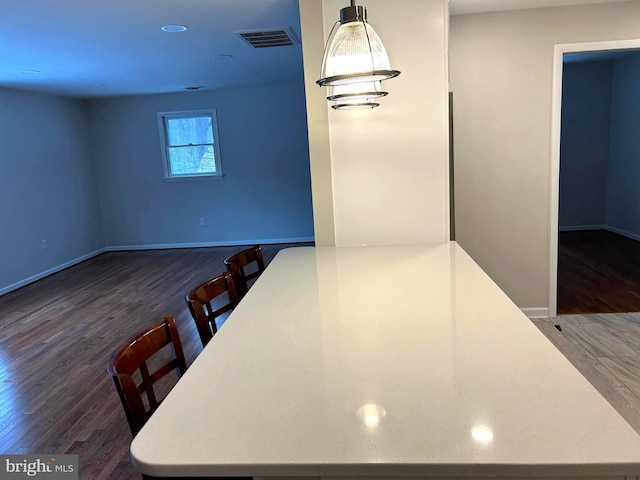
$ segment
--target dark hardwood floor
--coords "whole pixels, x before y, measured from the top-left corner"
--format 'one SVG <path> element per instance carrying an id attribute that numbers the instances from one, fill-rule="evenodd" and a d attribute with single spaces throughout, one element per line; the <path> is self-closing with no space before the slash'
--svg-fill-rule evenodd
<path id="1" fill-rule="evenodd" d="M 107 361 L 122 344 L 138 332 L 170 314 L 176 319 L 187 362 L 191 363 L 201 350 L 200 340 L 184 300 L 185 294 L 200 283 L 224 271 L 223 258 L 244 248 L 229 247 L 144 251 L 112 252 L 103 254 L 0 297 L 0 451 L 4 454 L 56 454 L 67 453 L 79 455 L 79 479 L 141 479 L 130 463 L 128 450 L 131 436 L 118 396 L 106 370 Z M 280 249 L 304 244 L 288 245 L 263 245 L 265 263 L 269 263 Z"/>
<path id="2" fill-rule="evenodd" d="M 640 242 L 604 230 L 592 231 L 559 232 L 558 264 L 558 314 L 612 313 L 631 312 L 640 312 Z"/>

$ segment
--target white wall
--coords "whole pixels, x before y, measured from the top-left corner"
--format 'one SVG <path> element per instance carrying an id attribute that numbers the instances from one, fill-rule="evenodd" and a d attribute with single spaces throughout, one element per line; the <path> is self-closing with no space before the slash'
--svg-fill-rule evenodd
<path id="1" fill-rule="evenodd" d="M 104 245 L 100 211 L 96 194 L 96 186 L 88 141 L 87 116 L 83 102 L 60 97 L 0 88 L 0 293 L 14 289 L 46 272 L 100 250 Z M 47 250 L 42 249 L 41 240 L 47 240 Z"/>
<path id="2" fill-rule="evenodd" d="M 546 309 L 549 304 L 550 228 L 558 228 L 549 224 L 551 182 L 550 173 L 552 76 L 555 44 L 640 38 L 640 2 L 615 3 L 456 16 L 451 20 L 451 86 L 454 93 L 456 201 L 456 239 L 520 308 Z"/>
<path id="3" fill-rule="evenodd" d="M 322 63 L 325 38 L 323 22 L 317 20 L 323 17 L 323 9 L 322 2 L 311 0 L 299 0 L 301 29 L 303 41 L 303 61 L 309 145 L 315 240 L 316 246 L 335 246 L 335 219 L 333 201 L 333 177 L 331 161 L 331 146 L 329 132 L 328 112 L 324 89 L 314 84 L 315 77 L 319 72 L 319 67 Z"/>
<path id="4" fill-rule="evenodd" d="M 97 171 L 106 243 L 106 247 L 220 245 L 313 240 L 313 224 L 304 89 L 298 82 L 288 85 L 102 99 L 89 102 L 92 142 Z M 157 117 L 158 112 L 206 109 L 216 107 L 223 174 L 223 179 L 164 182 Z M 200 217 L 205 217 L 205 226 L 200 225 Z"/>
<path id="5" fill-rule="evenodd" d="M 380 36 L 388 52 L 392 67 L 402 72 L 399 77 L 382 83 L 389 95 L 381 100 L 380 108 L 357 111 L 334 111 L 318 96 L 325 94 L 314 83 L 320 71 L 318 52 L 322 44 L 315 38 L 322 33 L 311 28 L 308 24 L 316 22 L 319 9 L 315 0 L 301 0 L 301 18 L 307 92 L 307 108 L 318 121 L 309 127 L 310 145 L 321 145 L 316 152 L 312 149 L 311 162 L 331 172 L 333 182 L 320 193 L 314 184 L 314 194 L 330 198 L 327 192 L 331 187 L 336 245 L 375 244 L 405 244 L 444 241 L 448 239 L 448 208 L 447 51 L 448 5 L 445 0 L 403 0 L 401 9 L 396 1 L 372 0 L 366 2 L 369 21 Z M 324 21 L 324 41 L 339 16 L 339 10 L 347 5 L 341 0 L 322 0 L 322 14 Z M 328 140 L 322 114 L 318 110 L 328 109 Z M 327 223 L 324 227 L 329 231 L 332 226 Z M 316 64 L 309 65 L 311 57 Z"/>

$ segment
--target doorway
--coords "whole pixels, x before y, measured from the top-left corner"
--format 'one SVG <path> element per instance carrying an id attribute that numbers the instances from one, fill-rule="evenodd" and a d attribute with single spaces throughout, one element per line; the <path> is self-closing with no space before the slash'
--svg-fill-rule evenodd
<path id="1" fill-rule="evenodd" d="M 550 239 L 550 277 L 549 313 L 553 318 L 558 313 L 580 313 L 625 311 L 620 301 L 614 297 L 623 291 L 625 286 L 635 290 L 635 286 L 629 286 L 626 278 L 619 279 L 608 267 L 613 264 L 625 265 L 616 255 L 638 244 L 633 238 L 633 228 L 619 228 L 626 225 L 610 215 L 612 208 L 622 201 L 625 213 L 635 213 L 635 199 L 630 201 L 624 189 L 637 188 L 636 183 L 628 187 L 630 175 L 622 176 L 619 185 L 608 181 L 621 173 L 611 168 L 608 160 L 611 140 L 608 133 L 588 133 L 586 139 L 584 129 L 593 129 L 599 125 L 604 130 L 611 124 L 611 137 L 615 134 L 611 118 L 605 118 L 613 105 L 603 98 L 591 106 L 585 103 L 589 88 L 603 89 L 607 81 L 612 85 L 612 65 L 603 63 L 617 61 L 630 55 L 631 51 L 640 47 L 640 40 L 557 45 L 555 51 L 552 132 Z M 563 81 L 572 79 L 581 71 L 591 71 L 599 79 L 600 85 L 573 83 L 586 91 L 577 92 L 566 92 L 563 112 Z M 563 115 L 573 115 L 575 122 L 563 122 Z M 608 191 L 612 198 L 596 198 L 595 191 L 601 197 Z M 564 160 L 561 168 L 561 130 L 563 138 L 562 151 Z M 600 289 L 594 302 L 593 288 Z M 570 290 L 564 286 L 566 282 L 571 282 Z M 640 293 L 640 274 L 638 274 L 638 289 Z M 573 154 L 577 160 L 567 161 Z M 618 155 L 613 146 L 610 153 Z M 636 215 L 627 215 L 627 221 Z M 585 145 L 593 139 L 592 146 Z M 573 171 L 575 178 L 568 176 Z M 584 113 L 585 108 L 593 111 Z M 590 247 L 591 253 L 584 253 Z M 620 147 L 619 141 L 614 147 Z"/>

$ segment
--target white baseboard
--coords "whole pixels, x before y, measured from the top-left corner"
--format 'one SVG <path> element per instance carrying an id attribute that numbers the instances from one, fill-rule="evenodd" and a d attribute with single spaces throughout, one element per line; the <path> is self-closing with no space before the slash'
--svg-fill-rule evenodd
<path id="1" fill-rule="evenodd" d="M 605 230 L 609 229 L 609 227 L 605 225 L 581 225 L 577 226 L 559 226 L 558 229 L 560 231 L 579 231 L 600 230 Z"/>
<path id="2" fill-rule="evenodd" d="M 536 308 L 521 308 L 521 310 L 527 317 L 532 319 L 543 318 L 549 318 L 549 309 L 546 307 L 538 307 Z"/>
<path id="3" fill-rule="evenodd" d="M 558 229 L 560 231 L 581 231 L 600 230 L 604 230 L 621 235 L 634 240 L 640 241 L 640 235 L 636 234 L 608 225 L 581 225 L 579 226 L 559 226 Z"/>
<path id="4" fill-rule="evenodd" d="M 41 279 L 84 261 L 96 256 L 107 251 L 106 248 L 99 249 L 69 261 L 62 264 L 39 273 L 7 286 L 0 288 L 0 295 L 8 293 L 21 287 Z"/>
<path id="5" fill-rule="evenodd" d="M 606 226 L 605 229 L 613 233 L 615 233 L 637 241 L 640 241 L 640 235 L 635 234 L 616 228 L 617 227 Z"/>
<path id="6" fill-rule="evenodd" d="M 313 242 L 315 237 L 292 237 L 290 238 L 254 239 L 250 240 L 229 241 L 213 242 L 191 243 L 167 244 L 135 245 L 108 246 L 74 259 L 5 287 L 0 287 L 0 296 L 55 273 L 105 252 L 112 251 L 141 250 L 189 248 L 227 246 L 265 244 L 292 243 Z"/>
<path id="7" fill-rule="evenodd" d="M 295 243 L 310 242 L 315 241 L 314 237 L 292 237 L 288 238 L 279 238 L 261 239 L 241 240 L 191 243 L 154 244 L 140 245 L 129 245 L 107 246 L 105 251 L 149 250 L 162 249 L 197 248 L 206 247 L 233 246 L 263 244 Z"/>

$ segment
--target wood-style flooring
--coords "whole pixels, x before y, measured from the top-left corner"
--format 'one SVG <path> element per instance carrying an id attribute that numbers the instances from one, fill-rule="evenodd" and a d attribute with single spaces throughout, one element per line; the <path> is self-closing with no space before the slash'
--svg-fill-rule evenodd
<path id="1" fill-rule="evenodd" d="M 202 349 L 195 326 L 184 301 L 185 294 L 200 283 L 224 271 L 223 258 L 244 248 L 235 247 L 116 252 L 105 253 L 34 283 L 0 297 L 0 454 L 44 453 L 55 454 L 69 453 L 79 455 L 79 479 L 141 479 L 131 465 L 128 451 L 131 437 L 120 402 L 106 368 L 109 358 L 123 343 L 143 329 L 170 315 L 176 319 L 188 365 Z M 281 248 L 300 245 L 280 245 L 263 245 L 265 263 L 269 263 Z"/>
<path id="2" fill-rule="evenodd" d="M 20 289 L 0 297 L 0 453 L 71 453 L 79 455 L 79 479 L 141 479 L 129 461 L 130 434 L 120 402 L 106 370 L 106 365 L 113 352 L 131 336 L 167 315 L 175 316 L 189 365 L 201 350 L 199 338 L 184 302 L 185 293 L 203 281 L 223 271 L 222 259 L 243 247 L 214 248 L 106 253 Z M 560 316 L 556 319 L 535 321 L 536 325 L 640 434 L 640 313 L 624 314 Z M 263 246 L 266 263 L 270 262 L 282 245 Z M 556 322 L 562 327 L 562 333 L 553 327 Z"/>
<path id="3" fill-rule="evenodd" d="M 603 230 L 593 231 L 559 232 L 558 259 L 558 314 L 640 312 L 640 242 Z"/>
<path id="4" fill-rule="evenodd" d="M 640 313 L 566 315 L 546 320 L 534 320 L 533 322 L 546 336 L 636 431 L 640 434 Z M 555 328 L 556 323 L 560 326 L 561 332 Z"/>

